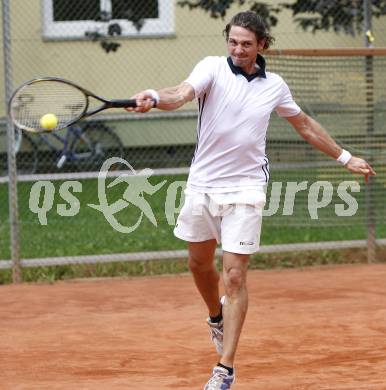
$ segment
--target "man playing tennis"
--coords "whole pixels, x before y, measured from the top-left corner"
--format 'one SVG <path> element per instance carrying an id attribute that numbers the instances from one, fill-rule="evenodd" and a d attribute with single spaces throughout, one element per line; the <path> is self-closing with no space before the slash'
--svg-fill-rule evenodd
<path id="1" fill-rule="evenodd" d="M 210 328 L 212 338 L 220 358 L 203 390 L 229 390 L 235 379 L 234 364 L 236 350 L 248 306 L 246 279 L 249 255 L 259 250 L 262 211 L 265 203 L 265 190 L 269 177 L 268 159 L 265 153 L 266 135 L 270 114 L 274 111 L 289 122 L 302 137 L 314 147 L 342 163 L 352 173 L 364 175 L 366 180 L 375 173 L 369 164 L 339 147 L 318 122 L 306 115 L 294 101 L 287 85 L 279 75 L 265 71 L 265 59 L 259 54 L 269 47 L 273 40 L 260 17 L 251 11 L 238 13 L 224 29 L 229 57 L 207 57 L 197 64 L 188 78 L 178 86 L 158 90 L 146 90 L 135 95 L 139 107 L 127 111 L 148 112 L 153 106 L 155 101 L 160 110 L 174 110 L 197 98 L 199 110 L 197 132 L 198 140 L 187 183 L 185 203 L 178 218 L 174 232 L 177 237 L 188 241 L 190 267 L 197 287 L 208 308 L 209 314 L 207 322 Z M 219 298 L 219 274 L 214 265 L 214 253 L 218 242 L 222 242 L 223 256 L 223 281 L 226 296 Z"/>

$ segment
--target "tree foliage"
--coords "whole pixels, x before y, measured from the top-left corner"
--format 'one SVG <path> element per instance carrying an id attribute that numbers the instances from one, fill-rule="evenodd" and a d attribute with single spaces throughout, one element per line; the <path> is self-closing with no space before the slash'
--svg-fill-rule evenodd
<path id="1" fill-rule="evenodd" d="M 296 0 L 291 3 L 283 3 L 273 4 L 251 0 L 179 0 L 178 5 L 192 9 L 202 9 L 209 13 L 212 18 L 224 18 L 227 12 L 232 5 L 246 6 L 260 15 L 265 21 L 268 27 L 275 26 L 278 22 L 278 14 L 284 9 L 291 10 L 295 23 L 299 25 L 303 30 L 315 32 L 322 30 L 327 31 L 342 32 L 347 34 L 354 35 L 363 31 L 364 17 L 363 0 Z M 372 16 L 379 17 L 386 14 L 386 0 L 369 0 L 371 6 Z"/>

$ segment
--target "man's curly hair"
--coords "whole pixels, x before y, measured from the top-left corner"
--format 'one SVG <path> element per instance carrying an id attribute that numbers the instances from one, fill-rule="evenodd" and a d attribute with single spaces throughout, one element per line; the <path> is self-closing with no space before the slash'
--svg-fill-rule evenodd
<path id="1" fill-rule="evenodd" d="M 244 11 L 246 12 L 241 12 L 233 16 L 230 22 L 226 26 L 223 33 L 228 41 L 229 37 L 229 33 L 232 26 L 237 26 L 245 28 L 249 30 L 255 34 L 258 42 L 265 38 L 264 50 L 268 49 L 273 42 L 274 42 L 275 38 L 271 36 L 262 18 L 253 11 Z"/>

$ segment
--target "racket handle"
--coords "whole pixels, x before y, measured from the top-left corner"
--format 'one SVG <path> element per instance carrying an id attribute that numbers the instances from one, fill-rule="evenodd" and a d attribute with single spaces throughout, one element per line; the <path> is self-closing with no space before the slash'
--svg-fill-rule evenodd
<path id="1" fill-rule="evenodd" d="M 136 100 L 134 99 L 125 99 L 119 100 L 121 99 L 117 99 L 110 102 L 109 107 L 116 108 L 134 107 L 133 108 L 137 107 Z"/>
<path id="2" fill-rule="evenodd" d="M 108 103 L 107 104 L 107 108 L 120 108 L 133 107 L 133 108 L 137 107 L 136 100 L 134 99 L 126 99 L 122 100 L 116 99 L 117 100 L 113 100 Z M 154 99 L 152 99 L 153 103 L 153 107 L 155 108 L 157 104 L 157 101 Z"/>

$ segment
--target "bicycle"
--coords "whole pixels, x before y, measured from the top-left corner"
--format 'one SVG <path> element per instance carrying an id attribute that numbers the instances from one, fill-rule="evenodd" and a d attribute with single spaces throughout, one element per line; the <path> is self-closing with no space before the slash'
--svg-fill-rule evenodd
<path id="1" fill-rule="evenodd" d="M 99 170 L 104 161 L 111 157 L 119 157 L 123 158 L 123 145 L 118 135 L 109 127 L 103 123 L 94 121 L 88 122 L 81 122 L 68 127 L 62 133 L 42 134 L 31 134 L 22 133 L 19 129 L 15 129 L 15 148 L 18 174 L 33 174 L 39 171 L 50 171 L 52 164 L 42 170 L 42 165 L 43 161 L 47 161 L 47 156 L 51 162 L 53 156 L 55 169 L 62 169 L 66 164 L 79 171 Z M 7 154 L 3 151 L 0 155 L 0 175 L 5 175 L 7 171 Z M 5 139 L 6 131 L 0 131 L 0 138 Z M 46 158 L 42 159 L 45 154 Z"/>

